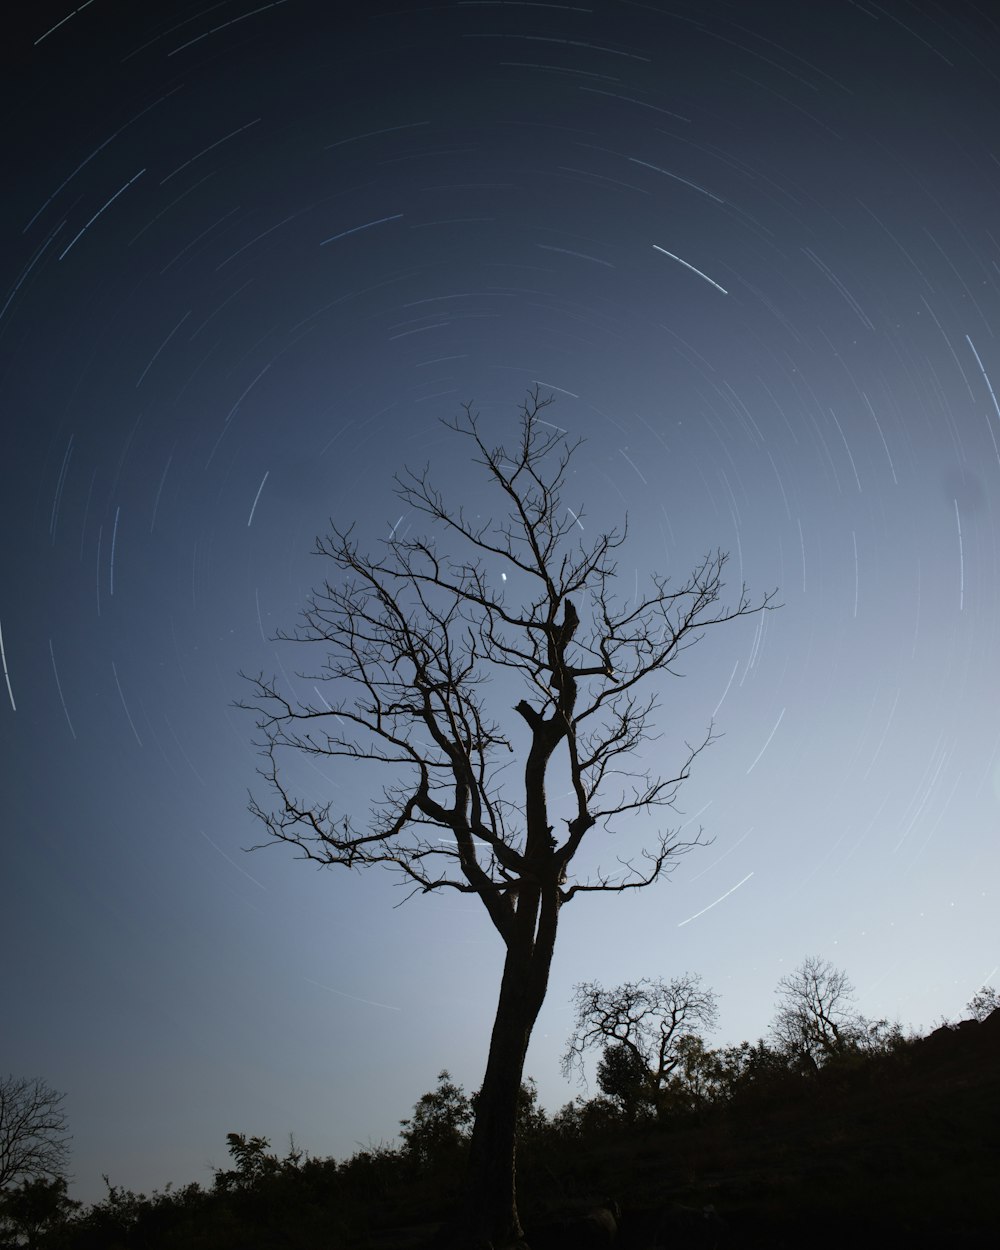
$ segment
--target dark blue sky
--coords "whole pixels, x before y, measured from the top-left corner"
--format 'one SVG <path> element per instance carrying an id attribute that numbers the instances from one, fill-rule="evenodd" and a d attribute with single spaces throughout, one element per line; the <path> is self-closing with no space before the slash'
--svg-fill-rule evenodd
<path id="1" fill-rule="evenodd" d="M 316 873 L 282 850 L 243 854 L 260 835 L 245 807 L 257 763 L 238 670 L 291 673 L 304 659 L 268 639 L 294 619 L 324 568 L 308 551 L 331 517 L 371 543 L 415 522 L 391 494 L 393 471 L 430 460 L 441 487 L 480 504 L 466 450 L 438 424 L 474 399 L 495 442 L 511 435 L 525 390 L 537 383 L 558 395 L 551 421 L 585 440 L 565 500 L 594 532 L 629 514 L 632 538 L 619 563 L 626 593 L 656 570 L 683 576 L 709 548 L 730 550 L 732 583 L 781 590 L 782 611 L 710 632 L 662 693 L 663 766 L 714 717 L 722 734 L 683 790 L 676 822 L 716 838 L 655 890 L 567 907 L 548 996 L 527 1061 L 550 1110 L 578 1092 L 559 1076 L 574 982 L 698 972 L 722 994 L 719 1042 L 757 1037 L 768 1026 L 776 980 L 813 952 L 850 972 L 863 1010 L 922 1027 L 961 1008 L 1000 963 L 997 899 L 1000 781 L 998 555 L 1000 488 L 1000 32 L 985 4 L 856 0 L 774 3 L 411 3 L 131 4 L 94 0 L 76 9 L 38 2 L 4 31 L 0 301 L 2 739 L 4 1066 L 68 1091 L 76 1196 L 99 1197 L 101 1172 L 134 1189 L 209 1177 L 232 1130 L 339 1156 L 386 1139 L 444 1066 L 471 1091 L 481 1079 L 503 952 L 476 900 L 429 897 L 407 903 L 389 874 Z M 364 809 L 367 779 L 329 768 L 317 780 L 340 805 Z M 607 864 L 621 848 L 593 837 L 583 865 Z M 647 819 L 627 835 L 634 848 L 655 829 Z"/>

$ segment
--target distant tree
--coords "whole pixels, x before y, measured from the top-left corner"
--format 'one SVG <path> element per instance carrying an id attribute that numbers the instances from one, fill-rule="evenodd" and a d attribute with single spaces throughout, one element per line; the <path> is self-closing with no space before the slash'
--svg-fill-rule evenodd
<path id="1" fill-rule="evenodd" d="M 978 1021 L 983 1021 L 994 1011 L 1000 1008 L 1000 992 L 994 987 L 985 983 L 976 993 L 966 1006 L 966 1010 L 970 1012 L 971 1017 Z"/>
<path id="2" fill-rule="evenodd" d="M 361 1201 L 367 1210 L 382 1201 L 392 1185 L 411 1175 L 412 1171 L 403 1153 L 384 1141 L 377 1144 L 369 1143 L 368 1147 L 355 1152 L 350 1158 L 336 1165 L 335 1170 L 339 1186 Z"/>
<path id="3" fill-rule="evenodd" d="M 40 1178 L 57 1179 L 65 1173 L 69 1156 L 69 1140 L 66 1117 L 61 1107 L 65 1094 L 57 1092 L 37 1078 L 21 1078 L 10 1075 L 0 1080 L 0 1191 L 18 1181 Z"/>
<path id="4" fill-rule="evenodd" d="M 645 978 L 607 990 L 595 981 L 574 986 L 575 1026 L 561 1064 L 566 1077 L 576 1068 L 582 1078 L 586 1052 L 599 1048 L 603 1051 L 597 1074 L 602 1090 L 632 1117 L 644 1106 L 662 1107 L 661 1096 L 684 1053 L 683 1039 L 715 1028 L 718 1018 L 717 997 L 713 990 L 704 987 L 700 975 L 686 973 L 671 980 Z"/>
<path id="5" fill-rule="evenodd" d="M 723 1052 L 707 1047 L 703 1038 L 695 1034 L 685 1034 L 678 1041 L 676 1047 L 677 1061 L 667 1080 L 660 1100 L 665 1112 L 696 1112 L 724 1099 L 727 1088 L 727 1072 Z"/>
<path id="6" fill-rule="evenodd" d="M 82 1228 L 93 1235 L 90 1244 L 112 1247 L 127 1246 L 150 1205 L 150 1199 L 143 1193 L 137 1193 L 124 1187 L 111 1184 L 108 1174 L 101 1174 L 108 1193 L 103 1199 L 92 1204 L 80 1220 Z"/>
<path id="7" fill-rule="evenodd" d="M 721 1097 L 727 1101 L 738 1101 L 750 1099 L 761 1099 L 787 1083 L 791 1073 L 788 1054 L 771 1046 L 762 1038 L 754 1044 L 745 1041 L 726 1047 L 719 1052 L 721 1067 Z"/>
<path id="8" fill-rule="evenodd" d="M 412 1117 L 401 1121 L 404 1149 L 420 1167 L 427 1168 L 436 1165 L 453 1165 L 468 1142 L 468 1126 L 473 1118 L 472 1104 L 462 1087 L 453 1083 L 447 1070 L 439 1072 L 437 1089 L 422 1095 L 415 1106 Z"/>
<path id="9" fill-rule="evenodd" d="M 540 415 L 549 403 L 536 389 L 522 405 L 519 438 L 511 450 L 491 445 L 472 405 L 446 427 L 469 442 L 488 489 L 477 488 L 475 515 L 447 504 L 425 469 L 395 478 L 403 508 L 423 515 L 455 544 L 454 555 L 431 539 L 393 530 L 375 557 L 362 554 L 350 528 L 333 530 L 314 547 L 335 571 L 309 599 L 300 629 L 279 639 L 318 646 L 325 657 L 308 680 L 320 697 L 305 702 L 261 673 L 246 706 L 255 711 L 273 809 L 250 802 L 273 842 L 287 843 L 319 865 L 389 865 L 419 893 L 448 890 L 478 896 L 507 950 L 498 1003 L 470 1147 L 462 1238 L 507 1243 L 521 1237 L 515 1194 L 515 1135 L 525 1052 L 546 992 L 561 906 L 585 892 L 617 892 L 650 886 L 699 840 L 680 842 L 672 831 L 660 831 L 642 866 L 624 858 L 617 869 L 570 882 L 569 868 L 587 834 L 598 825 L 610 836 L 638 814 L 673 805 L 678 788 L 713 733 L 688 751 L 673 776 L 653 775 L 636 760 L 658 705 L 654 679 L 676 674 L 680 655 L 710 627 L 772 607 L 770 593 L 753 606 L 744 587 L 733 607 L 720 606 L 726 554 L 708 554 L 681 585 L 653 574 L 649 590 L 615 596 L 616 556 L 628 528 L 583 540 L 583 512 L 561 502 L 569 463 L 577 447 Z M 324 797 L 303 795 L 285 762 L 292 755 L 387 771 L 388 778 L 363 827 Z M 570 798 L 561 834 L 545 788 L 557 769 Z M 501 786 L 503 766 L 519 755 L 523 770 L 516 796 Z M 511 721 L 503 706 L 515 685 L 522 694 Z M 489 517 L 491 488 L 506 512 L 498 522 Z M 489 711 L 483 696 L 494 677 L 498 703 Z M 332 683 L 330 700 L 318 692 L 318 682 Z"/>
<path id="10" fill-rule="evenodd" d="M 797 969 L 779 980 L 776 992 L 779 1000 L 778 1010 L 771 1026 L 771 1034 L 781 1049 L 812 1069 L 816 1069 L 832 1056 L 861 1047 L 869 1031 L 869 1023 L 853 1008 L 855 990 L 846 973 L 820 957 L 808 957 Z"/>
<path id="11" fill-rule="evenodd" d="M 858 1019 L 859 1031 L 854 1044 L 854 1050 L 866 1056 L 897 1053 L 906 1046 L 906 1041 L 901 1024 L 897 1021 L 890 1021 L 885 1018 L 874 1020 L 859 1015 Z"/>
<path id="12" fill-rule="evenodd" d="M 597 1066 L 596 1075 L 598 1085 L 602 1092 L 616 1104 L 625 1118 L 631 1123 L 655 1107 L 650 1070 L 641 1054 L 635 1049 L 621 1042 L 605 1045 Z"/>
<path id="13" fill-rule="evenodd" d="M 553 1116 L 551 1124 L 555 1137 L 578 1145 L 590 1138 L 602 1136 L 608 1132 L 621 1130 L 621 1110 L 610 1097 L 599 1096 L 591 1099 L 579 1097 L 566 1104 Z"/>
<path id="14" fill-rule="evenodd" d="M 53 1178 L 39 1177 L 23 1180 L 19 1186 L 11 1186 L 0 1193 L 0 1227 L 4 1227 L 20 1239 L 31 1250 L 38 1246 L 42 1234 L 62 1223 L 81 1203 L 67 1197 L 67 1181 L 62 1176 Z"/>
<path id="15" fill-rule="evenodd" d="M 252 1189 L 267 1177 L 279 1172 L 281 1164 L 277 1156 L 269 1152 L 270 1141 L 266 1138 L 257 1136 L 250 1137 L 230 1131 L 227 1135 L 228 1150 L 236 1165 L 235 1169 L 228 1170 L 216 1169 L 214 1181 L 215 1189 L 222 1191 L 244 1191 Z"/>

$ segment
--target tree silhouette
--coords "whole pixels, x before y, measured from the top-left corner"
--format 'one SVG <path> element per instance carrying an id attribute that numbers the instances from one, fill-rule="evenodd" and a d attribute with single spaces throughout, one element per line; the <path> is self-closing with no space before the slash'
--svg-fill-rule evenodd
<path id="1" fill-rule="evenodd" d="M 808 1068 L 814 1070 L 831 1057 L 861 1046 L 871 1026 L 853 1007 L 855 990 L 847 974 L 826 960 L 813 956 L 805 959 L 801 965 L 778 982 L 779 1007 L 771 1027 L 772 1036 L 786 1053 L 797 1058 Z"/>
<path id="2" fill-rule="evenodd" d="M 515 1196 L 515 1128 L 525 1051 L 545 995 L 561 906 L 584 893 L 617 892 L 651 885 L 691 846 L 662 831 L 640 865 L 629 858 L 584 880 L 570 880 L 569 868 L 584 839 L 596 825 L 613 835 L 621 818 L 671 805 L 696 756 L 712 740 L 712 729 L 668 778 L 630 767 L 659 703 L 647 680 L 676 673 L 678 657 L 709 627 L 768 608 L 774 591 L 753 606 L 744 587 L 732 608 L 719 605 L 726 554 L 709 554 L 680 587 L 655 574 L 643 597 L 621 601 L 614 595 L 615 555 L 628 530 L 601 533 L 588 545 L 574 542 L 582 511 L 564 508 L 561 497 L 573 446 L 539 416 L 551 401 L 535 389 L 522 404 L 517 446 L 491 448 L 472 405 L 445 426 L 472 443 L 474 461 L 507 510 L 502 522 L 479 521 L 448 505 L 425 469 L 396 475 L 397 495 L 407 507 L 425 515 L 459 550 L 442 552 L 434 538 L 390 535 L 377 556 L 363 555 L 349 527 L 317 539 L 315 551 L 332 563 L 338 574 L 311 593 L 299 629 L 276 637 L 320 647 L 326 657 L 308 681 L 330 683 L 332 697 L 302 703 L 262 674 L 251 680 L 253 694 L 241 706 L 257 711 L 265 778 L 275 795 L 273 807 L 249 806 L 271 835 L 262 845 L 284 842 L 320 865 L 388 865 L 419 891 L 453 890 L 479 897 L 507 950 L 497 1009 L 471 1140 L 462 1237 L 504 1244 L 521 1236 Z M 389 775 L 363 829 L 325 802 L 296 794 L 284 767 L 288 754 L 383 767 Z M 493 675 L 520 682 L 513 727 L 498 720 L 500 708 L 487 709 L 484 683 Z M 563 769 L 572 795 L 564 830 L 556 831 L 545 786 L 550 765 Z M 524 764 L 517 792 L 501 783 L 502 767 L 517 755 Z M 498 565 L 526 590 L 515 603 L 509 586 L 491 576 Z"/>
<path id="3" fill-rule="evenodd" d="M 575 1027 L 562 1060 L 563 1073 L 568 1076 L 576 1068 L 583 1075 L 583 1060 L 589 1049 L 602 1048 L 602 1058 L 598 1071 L 599 1085 L 633 1117 L 642 1106 L 662 1107 L 661 1096 L 685 1054 L 684 1040 L 697 1035 L 699 1029 L 714 1029 L 718 1016 L 715 992 L 703 987 L 700 975 L 686 973 L 669 981 L 646 978 L 607 990 L 595 982 L 574 986 Z"/>
<path id="4" fill-rule="evenodd" d="M 655 1102 L 650 1070 L 640 1053 L 621 1042 L 606 1044 L 597 1066 L 596 1076 L 599 1089 L 618 1106 L 624 1116 L 630 1123 L 634 1123 L 643 1112 L 647 1112 L 654 1107 Z"/>
<path id="5" fill-rule="evenodd" d="M 1000 1008 L 1000 992 L 993 986 L 986 983 L 979 989 L 966 1006 L 966 1010 L 970 1012 L 971 1018 L 981 1022 L 985 1020 L 992 1012 Z"/>
<path id="6" fill-rule="evenodd" d="M 37 1176 L 0 1192 L 0 1227 L 4 1226 L 24 1241 L 10 1244 L 24 1245 L 30 1250 L 41 1244 L 41 1238 L 47 1230 L 64 1223 L 69 1216 L 83 1204 L 67 1197 L 67 1180 L 61 1176 L 50 1178 Z"/>
<path id="7" fill-rule="evenodd" d="M 463 1087 L 452 1083 L 448 1070 L 442 1070 L 438 1076 L 438 1088 L 423 1094 L 415 1105 L 412 1117 L 401 1121 L 401 1137 L 406 1151 L 422 1169 L 453 1165 L 466 1140 L 465 1130 L 473 1115 L 470 1099 L 465 1095 Z"/>
<path id="8" fill-rule="evenodd" d="M 15 1182 L 43 1178 L 56 1179 L 64 1175 L 69 1155 L 68 1136 L 66 1132 L 66 1115 L 60 1107 L 65 1095 L 54 1090 L 38 1078 L 20 1078 L 10 1075 L 0 1080 L 0 1191 Z"/>

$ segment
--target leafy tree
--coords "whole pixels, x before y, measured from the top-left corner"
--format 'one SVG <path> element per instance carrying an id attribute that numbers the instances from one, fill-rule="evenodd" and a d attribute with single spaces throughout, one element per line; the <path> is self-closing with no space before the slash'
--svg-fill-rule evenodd
<path id="1" fill-rule="evenodd" d="M 39 1244 L 39 1239 L 43 1233 L 64 1222 L 73 1211 L 81 1206 L 80 1202 L 68 1198 L 66 1178 L 36 1177 L 22 1181 L 20 1185 L 0 1192 L 0 1224 L 18 1236 L 25 1238 L 24 1244 L 32 1250 Z"/>
<path id="2" fill-rule="evenodd" d="M 463 1087 L 452 1082 L 448 1070 L 439 1073 L 437 1089 L 422 1095 L 415 1106 L 413 1116 L 400 1122 L 405 1153 L 423 1169 L 452 1164 L 469 1147 L 469 1125 L 473 1122 L 481 1096 L 481 1090 L 466 1097 Z M 537 1084 L 530 1076 L 522 1083 L 519 1095 L 516 1126 L 516 1141 L 521 1144 L 538 1137 L 548 1123 L 545 1111 L 538 1104 Z"/>
<path id="3" fill-rule="evenodd" d="M 102 1174 L 108 1195 L 99 1202 L 94 1203 L 82 1216 L 78 1222 L 83 1244 L 105 1247 L 109 1250 L 127 1246 L 131 1236 L 150 1206 L 150 1199 L 143 1193 L 138 1194 L 121 1186 L 112 1185 L 107 1174 Z"/>
<path id="4" fill-rule="evenodd" d="M 415 1106 L 413 1116 L 400 1122 L 402 1127 L 401 1135 L 405 1149 L 421 1168 L 453 1164 L 468 1142 L 467 1127 L 473 1119 L 472 1103 L 461 1086 L 454 1085 L 447 1070 L 439 1072 L 437 1089 L 422 1095 Z"/>
<path id="5" fill-rule="evenodd" d="M 275 1174 L 282 1166 L 277 1156 L 268 1152 L 269 1140 L 260 1136 L 249 1137 L 231 1131 L 227 1135 L 228 1151 L 237 1164 L 234 1170 L 215 1170 L 214 1186 L 219 1191 L 250 1190 L 267 1177 Z"/>
<path id="6" fill-rule="evenodd" d="M 726 1083 L 726 1071 L 723 1053 L 707 1047 L 703 1039 L 695 1034 L 686 1034 L 679 1038 L 676 1047 L 677 1061 L 666 1082 L 664 1096 L 660 1099 L 665 1111 L 695 1112 L 723 1099 Z"/>
<path id="7" fill-rule="evenodd" d="M 66 1132 L 66 1117 L 61 1105 L 65 1095 L 57 1092 L 37 1078 L 20 1078 L 10 1075 L 0 1080 L 0 1191 L 18 1181 L 39 1178 L 56 1179 L 64 1174 L 69 1158 L 69 1138 Z"/>
<path id="8" fill-rule="evenodd" d="M 787 1084 L 792 1075 L 788 1055 L 767 1044 L 763 1038 L 752 1044 L 746 1041 L 725 1048 L 720 1052 L 721 1072 L 721 1096 L 728 1101 L 740 1101 L 750 1099 L 759 1099 L 763 1096 L 772 1094 Z"/>
<path id="9" fill-rule="evenodd" d="M 654 776 L 635 761 L 658 705 L 654 680 L 676 673 L 680 656 L 707 628 L 771 607 L 772 593 L 753 606 L 744 587 L 731 607 L 720 605 L 726 554 L 708 554 L 680 586 L 656 574 L 644 594 L 615 596 L 616 558 L 628 528 L 577 541 L 583 513 L 562 504 L 568 465 L 577 447 L 539 416 L 550 402 L 535 389 L 522 405 L 518 441 L 510 450 L 488 444 L 483 424 L 471 405 L 446 427 L 471 444 L 474 459 L 506 516 L 482 521 L 446 503 L 426 468 L 396 476 L 397 494 L 406 509 L 423 514 L 455 547 L 441 551 L 435 538 L 392 532 L 374 557 L 362 553 L 350 527 L 317 539 L 315 552 L 333 565 L 333 576 L 312 593 L 297 631 L 277 635 L 325 654 L 308 684 L 329 683 L 331 697 L 305 700 L 260 673 L 244 706 L 255 710 L 273 807 L 250 803 L 273 843 L 287 843 L 319 865 L 388 865 L 420 893 L 449 889 L 478 897 L 507 950 L 496 1014 L 472 1135 L 462 1236 L 505 1243 L 521 1236 L 515 1196 L 515 1132 L 525 1052 L 546 991 L 561 907 L 584 893 L 620 891 L 650 886 L 693 846 L 662 830 L 640 864 L 628 859 L 585 880 L 570 879 L 570 867 L 586 836 L 597 827 L 611 836 L 637 814 L 671 806 L 696 757 L 714 736 L 690 748 L 673 776 Z M 388 778 L 363 825 L 295 788 L 288 760 L 301 756 L 383 770 Z M 557 768 L 571 797 L 560 833 L 545 789 Z M 492 676 L 504 692 L 516 684 L 523 695 L 509 715 L 500 704 L 488 709 L 484 693 Z M 502 787 L 502 767 L 519 755 L 522 781 Z M 489 492 L 479 488 L 476 505 L 488 516 Z"/>
<path id="10" fill-rule="evenodd" d="M 358 1151 L 349 1159 L 337 1165 L 337 1176 L 345 1188 L 368 1207 L 379 1204 L 393 1184 L 402 1179 L 408 1169 L 404 1168 L 405 1156 L 386 1143 L 380 1142 Z"/>
<path id="11" fill-rule="evenodd" d="M 611 1098 L 599 1096 L 591 1099 L 579 1097 L 564 1105 L 553 1117 L 551 1124 L 555 1136 L 577 1144 L 583 1143 L 590 1138 L 599 1137 L 610 1132 L 621 1131 L 622 1122 L 620 1109 Z"/>
<path id="12" fill-rule="evenodd" d="M 703 986 L 700 975 L 686 973 L 671 980 L 643 978 L 607 990 L 595 981 L 574 986 L 575 1027 L 562 1060 L 563 1073 L 568 1076 L 576 1068 L 583 1078 L 583 1062 L 587 1051 L 601 1047 L 603 1053 L 597 1076 L 602 1089 L 629 1115 L 637 1115 L 642 1106 L 666 1107 L 660 1097 L 684 1055 L 684 1038 L 715 1027 L 718 1019 L 717 995 Z"/>
<path id="13" fill-rule="evenodd" d="M 862 1047 L 869 1030 L 869 1023 L 853 1007 L 855 990 L 846 973 L 820 957 L 808 957 L 796 970 L 779 980 L 776 992 L 779 999 L 779 1007 L 771 1026 L 771 1033 L 780 1048 L 814 1071 L 832 1056 Z"/>
<path id="14" fill-rule="evenodd" d="M 652 1097 L 650 1071 L 642 1055 L 635 1049 L 620 1041 L 605 1046 L 597 1066 L 596 1076 L 598 1085 L 602 1092 L 617 1105 L 630 1124 L 655 1105 Z"/>
<path id="15" fill-rule="evenodd" d="M 966 1010 L 970 1012 L 971 1017 L 980 1022 L 984 1020 L 994 1011 L 1000 1008 L 1000 992 L 994 987 L 985 983 L 972 998 L 966 1006 Z"/>

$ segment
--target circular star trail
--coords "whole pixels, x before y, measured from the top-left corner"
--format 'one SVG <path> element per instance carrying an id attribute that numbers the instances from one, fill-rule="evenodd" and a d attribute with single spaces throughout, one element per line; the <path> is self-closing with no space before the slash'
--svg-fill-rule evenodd
<path id="1" fill-rule="evenodd" d="M 782 609 L 708 634 L 661 690 L 660 738 L 647 749 L 666 769 L 712 722 L 723 736 L 701 757 L 670 821 L 715 839 L 655 889 L 566 908 L 548 996 L 526 1064 L 551 1111 L 578 1092 L 559 1076 L 574 983 L 698 972 L 722 995 L 719 1041 L 753 1040 L 768 1027 L 777 979 L 812 953 L 848 971 L 865 1012 L 927 1027 L 996 974 L 1000 732 L 997 719 L 1000 454 L 1000 31 L 984 5 L 897 0 L 520 3 L 90 3 L 36 4 L 4 20 L 0 297 L 2 758 L 6 1064 L 67 1091 L 76 1196 L 99 1198 L 101 1172 L 134 1189 L 202 1179 L 234 1130 L 344 1158 L 365 1141 L 386 1139 L 444 1066 L 470 1090 L 482 1079 L 502 950 L 476 900 L 402 898 L 390 874 L 312 873 L 281 850 L 244 854 L 260 835 L 245 807 L 258 764 L 239 671 L 294 678 L 307 659 L 275 641 L 326 571 L 309 550 L 330 523 L 353 524 L 363 546 L 420 527 L 391 492 L 394 472 L 427 464 L 443 492 L 487 518 L 493 508 L 462 445 L 440 424 L 471 400 L 497 444 L 515 433 L 518 405 L 533 386 L 557 398 L 545 417 L 582 444 L 564 498 L 588 536 L 630 518 L 618 589 L 637 595 L 653 571 L 683 578 L 708 550 L 729 551 L 729 592 L 779 590 Z M 339 809 L 363 810 L 371 777 L 325 766 L 309 776 Z M 611 866 L 623 847 L 593 838 L 583 867 Z M 639 817 L 624 841 L 634 851 L 656 828 Z"/>

